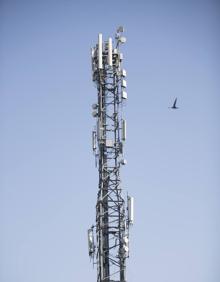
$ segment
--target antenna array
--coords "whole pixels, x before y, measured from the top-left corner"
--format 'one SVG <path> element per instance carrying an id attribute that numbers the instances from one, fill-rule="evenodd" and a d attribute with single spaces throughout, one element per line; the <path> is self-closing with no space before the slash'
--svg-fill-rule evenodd
<path id="1" fill-rule="evenodd" d="M 88 230 L 88 234 L 89 256 L 93 259 L 93 263 L 97 265 L 97 282 L 126 282 L 126 260 L 129 256 L 129 228 L 133 223 L 133 197 L 127 197 L 127 205 L 122 194 L 120 171 L 121 167 L 127 163 L 124 157 L 124 145 L 126 138 L 126 121 L 122 114 L 122 108 L 127 98 L 126 85 L 126 72 L 122 67 L 123 55 L 120 51 L 120 45 L 126 42 L 126 38 L 122 35 L 124 31 L 123 27 L 118 27 L 115 37 L 115 47 L 111 37 L 103 43 L 102 34 L 98 34 L 98 42 L 94 48 L 91 48 L 92 72 L 92 79 L 96 86 L 98 94 L 96 103 L 91 106 L 93 110 L 92 114 L 96 121 L 96 126 L 92 133 L 92 148 L 95 156 L 99 174 L 99 183 L 96 208 L 96 224 Z"/>

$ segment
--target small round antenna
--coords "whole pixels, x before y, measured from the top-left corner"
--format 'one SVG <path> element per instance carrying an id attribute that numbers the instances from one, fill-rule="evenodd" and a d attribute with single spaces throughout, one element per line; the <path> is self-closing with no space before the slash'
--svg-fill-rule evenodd
<path id="1" fill-rule="evenodd" d="M 121 42 L 119 43 L 123 43 L 122 44 L 126 42 L 126 37 L 121 36 L 117 39 Z"/>

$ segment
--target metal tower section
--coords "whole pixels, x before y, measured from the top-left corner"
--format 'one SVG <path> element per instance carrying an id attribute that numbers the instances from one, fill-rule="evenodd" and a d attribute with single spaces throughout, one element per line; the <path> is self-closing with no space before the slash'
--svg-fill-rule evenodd
<path id="1" fill-rule="evenodd" d="M 126 38 L 122 35 L 124 31 L 123 27 L 119 27 L 116 33 L 114 43 L 111 37 L 103 43 L 102 34 L 98 34 L 98 43 L 91 49 L 92 69 L 92 77 L 97 89 L 98 94 L 96 103 L 92 105 L 93 110 L 92 114 L 96 121 L 96 125 L 92 135 L 92 145 L 99 173 L 99 183 L 96 208 L 96 224 L 88 230 L 89 255 L 93 259 L 93 263 L 97 265 L 97 282 L 126 282 L 126 260 L 129 256 L 129 228 L 133 223 L 133 198 L 128 196 L 125 202 L 122 191 L 120 172 L 122 166 L 126 164 L 123 149 L 126 138 L 126 121 L 123 116 L 122 108 L 127 98 L 126 87 L 126 72 L 122 67 L 123 55 L 120 51 L 120 45 L 126 42 Z"/>

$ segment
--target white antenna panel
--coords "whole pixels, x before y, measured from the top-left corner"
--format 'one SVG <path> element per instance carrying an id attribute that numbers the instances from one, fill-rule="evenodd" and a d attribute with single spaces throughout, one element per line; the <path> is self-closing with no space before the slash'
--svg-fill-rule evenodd
<path id="1" fill-rule="evenodd" d="M 122 140 L 125 141 L 126 139 L 126 135 L 127 134 L 126 130 L 127 132 L 126 127 L 126 120 L 123 119 L 122 122 Z"/>
<path id="2" fill-rule="evenodd" d="M 126 77 L 127 73 L 126 75 L 126 70 L 124 69 L 122 69 L 121 73 L 122 77 Z"/>
<path id="3" fill-rule="evenodd" d="M 93 151 L 95 151 L 97 146 L 96 143 L 96 133 L 94 130 L 92 133 L 92 145 Z"/>
<path id="4" fill-rule="evenodd" d="M 95 57 L 94 56 L 95 49 L 93 48 L 91 48 L 91 58 Z"/>
<path id="5" fill-rule="evenodd" d="M 128 206 L 128 220 L 129 224 L 133 225 L 134 221 L 134 198 L 129 196 L 128 197 L 128 204 L 127 202 Z"/>
<path id="6" fill-rule="evenodd" d="M 127 92 L 126 91 L 122 91 L 122 99 L 127 99 Z"/>
<path id="7" fill-rule="evenodd" d="M 112 66 L 112 38 L 109 38 L 108 43 L 108 62 L 109 66 Z"/>
<path id="8" fill-rule="evenodd" d="M 94 239 L 93 230 L 91 227 L 88 231 L 88 246 L 89 256 L 92 256 L 95 250 Z"/>
<path id="9" fill-rule="evenodd" d="M 102 57 L 102 43 L 103 45 L 102 39 L 102 35 L 101 32 L 98 36 L 98 63 L 99 69 L 102 69 L 103 68 Z"/>
<path id="10" fill-rule="evenodd" d="M 91 48 L 91 62 L 92 68 L 92 72 L 94 72 L 95 68 L 93 60 L 94 56 L 95 50 L 94 48 Z"/>
<path id="11" fill-rule="evenodd" d="M 121 85 L 122 83 L 122 87 L 125 88 L 127 87 L 127 84 L 125 80 L 123 78 Z"/>

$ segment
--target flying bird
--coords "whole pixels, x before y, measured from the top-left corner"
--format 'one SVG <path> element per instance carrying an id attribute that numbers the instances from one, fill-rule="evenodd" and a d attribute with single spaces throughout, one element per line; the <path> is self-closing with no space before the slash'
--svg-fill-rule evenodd
<path id="1" fill-rule="evenodd" d="M 174 109 L 178 109 L 178 107 L 176 105 L 177 101 L 177 97 L 174 101 L 173 105 L 171 105 L 173 106 L 168 108 Z"/>

